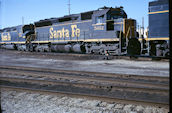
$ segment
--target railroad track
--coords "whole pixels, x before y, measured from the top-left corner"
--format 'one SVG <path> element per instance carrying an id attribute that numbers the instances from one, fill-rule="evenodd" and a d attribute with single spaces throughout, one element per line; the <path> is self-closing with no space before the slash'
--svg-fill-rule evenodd
<path id="1" fill-rule="evenodd" d="M 0 66 L 0 82 L 1 87 L 22 88 L 22 89 L 33 90 L 45 91 L 79 95 L 92 96 L 106 98 L 112 98 L 116 99 L 132 101 L 144 103 L 148 103 L 164 105 L 169 105 L 169 77 L 143 76 L 136 75 L 114 74 L 105 73 L 89 72 L 79 71 L 57 70 L 53 69 L 33 68 L 28 67 L 10 66 Z"/>
<path id="2" fill-rule="evenodd" d="M 41 57 L 42 55 L 42 57 L 49 56 L 50 58 L 54 58 L 63 59 L 63 58 L 73 60 L 71 59 L 78 60 L 91 60 L 89 59 L 94 60 L 101 60 L 105 58 L 104 55 L 94 54 L 72 53 L 65 53 L 49 52 L 28 52 L 24 51 L 8 50 L 0 49 L 0 51 L 4 52 L 8 52 L 19 55 L 33 55 Z M 134 56 L 124 55 L 111 55 L 110 54 L 109 59 L 124 59 L 129 60 L 144 61 L 162 61 L 169 62 L 169 58 L 165 57 L 148 56 L 138 55 Z"/>

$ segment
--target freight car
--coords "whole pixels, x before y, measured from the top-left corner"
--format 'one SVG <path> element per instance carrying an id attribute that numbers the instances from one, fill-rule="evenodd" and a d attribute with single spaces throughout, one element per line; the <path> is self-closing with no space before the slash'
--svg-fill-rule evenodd
<path id="1" fill-rule="evenodd" d="M 5 29 L 1 30 L 1 44 L 3 44 L 3 47 L 13 46 L 15 48 L 19 50 L 34 51 L 52 51 L 73 52 L 92 53 L 96 53 L 103 54 L 108 51 L 109 53 L 117 55 L 122 54 L 126 54 L 127 51 L 129 55 L 130 54 L 140 54 L 141 49 L 139 41 L 136 38 L 136 21 L 133 19 L 127 19 L 127 15 L 123 9 L 123 7 L 118 7 L 114 8 L 110 7 L 103 7 L 95 10 L 78 14 L 73 14 L 58 18 L 52 18 L 38 21 L 33 24 L 21 26 Z M 15 32 L 15 37 L 13 37 L 12 33 Z"/>

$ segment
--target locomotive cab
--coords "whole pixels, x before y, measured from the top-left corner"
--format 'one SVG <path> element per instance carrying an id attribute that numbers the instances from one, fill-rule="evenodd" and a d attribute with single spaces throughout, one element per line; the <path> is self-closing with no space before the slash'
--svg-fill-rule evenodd
<path id="1" fill-rule="evenodd" d="M 136 38 L 136 20 L 132 19 L 127 19 L 127 15 L 123 9 L 123 7 L 111 8 L 113 7 L 102 7 L 95 11 L 94 12 L 92 17 L 93 23 L 94 34 L 98 33 L 96 38 L 106 37 L 106 39 L 103 44 L 101 44 L 106 46 L 104 47 L 100 47 L 99 50 L 103 49 L 105 51 L 111 52 L 112 54 L 116 55 L 123 54 L 127 54 L 125 53 L 136 55 L 140 54 L 140 46 L 139 42 Z M 132 47 L 133 42 L 137 44 Z M 107 39 L 111 39 L 109 40 L 107 40 Z M 131 41 L 130 43 L 128 42 Z M 111 47 L 108 46 L 110 45 Z M 132 44 L 130 44 L 131 42 Z M 129 45 L 130 47 L 128 47 Z"/>
<path id="2" fill-rule="evenodd" d="M 23 36 L 27 36 L 33 34 L 34 34 L 34 25 L 32 24 L 28 25 L 24 25 L 22 29 L 23 35 Z"/>
<path id="3" fill-rule="evenodd" d="M 128 55 L 139 55 L 141 51 L 141 46 L 139 40 L 137 39 L 136 32 L 136 20 L 132 19 L 127 19 L 127 14 L 124 12 L 123 7 L 119 7 L 121 8 L 112 8 L 108 11 L 107 15 L 106 24 L 106 30 L 109 31 L 115 31 L 116 33 L 116 35 L 119 40 L 119 45 L 120 53 L 122 54 L 127 52 Z"/>
<path id="4" fill-rule="evenodd" d="M 33 51 L 33 43 L 32 45 L 31 41 L 34 41 L 36 38 L 34 30 L 35 32 L 34 27 L 34 25 L 32 24 L 28 25 L 24 25 L 22 29 L 23 33 L 22 35 L 25 39 L 26 49 L 26 51 Z"/>
<path id="5" fill-rule="evenodd" d="M 121 8 L 109 8 L 111 9 L 107 12 L 106 23 L 106 29 L 107 31 L 111 31 L 115 30 L 115 27 L 114 29 L 116 21 L 121 20 L 122 22 L 122 19 L 127 18 L 127 14 L 124 12 L 123 7 L 119 7 Z"/>

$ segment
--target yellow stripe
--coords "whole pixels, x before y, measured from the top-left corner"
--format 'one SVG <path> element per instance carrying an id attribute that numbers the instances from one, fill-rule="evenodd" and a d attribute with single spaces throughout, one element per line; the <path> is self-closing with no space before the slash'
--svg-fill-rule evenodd
<path id="1" fill-rule="evenodd" d="M 105 25 L 107 23 L 99 23 L 95 24 L 92 24 L 92 26 L 101 25 Z"/>
<path id="2" fill-rule="evenodd" d="M 54 25 L 46 26 L 40 27 L 36 27 L 36 29 L 48 27 L 60 26 L 67 25 L 80 23 L 91 22 L 93 20 L 86 20 L 88 21 L 75 22 L 62 24 Z"/>
<path id="3" fill-rule="evenodd" d="M 79 41 L 88 42 L 94 42 L 107 41 L 118 41 L 120 40 L 116 38 L 114 39 L 89 39 L 83 40 L 85 39 L 71 40 L 56 40 L 42 41 L 31 41 L 34 43 L 42 43 L 55 42 L 69 42 L 67 41 L 75 42 Z"/>
<path id="4" fill-rule="evenodd" d="M 92 26 L 102 25 L 106 25 L 106 23 L 98 23 L 96 24 L 92 24 Z M 115 22 L 117 23 L 113 23 L 116 24 L 123 24 L 123 22 Z"/>
<path id="5" fill-rule="evenodd" d="M 164 13 L 169 12 L 169 10 L 166 10 L 162 11 L 150 12 L 147 14 L 151 14 Z"/>
<path id="6" fill-rule="evenodd" d="M 106 42 L 115 41 L 119 41 L 119 39 L 115 38 L 113 39 L 89 39 L 83 40 L 85 39 L 73 40 L 56 40 L 42 41 L 32 41 L 32 43 L 43 43 L 56 42 L 66 42 L 70 41 L 75 42 L 79 41 L 88 42 L 95 42 L 108 41 Z M 21 44 L 25 44 L 25 42 L 0 42 L 2 44 L 8 43 Z"/>
<path id="7" fill-rule="evenodd" d="M 54 40 L 44 41 L 33 41 L 31 42 L 38 43 L 42 43 L 55 42 L 62 42 L 73 41 L 74 42 L 78 41 L 89 42 L 95 42 L 106 41 L 110 41 L 108 42 L 113 41 L 119 41 L 119 39 L 117 38 L 113 39 L 89 39 L 83 40 L 85 39 L 71 40 L 56 40 L 52 41 Z M 148 41 L 151 40 L 169 40 L 169 37 L 163 37 L 161 38 L 146 38 L 144 39 Z M 140 41 L 143 39 L 139 39 Z"/>
<path id="8" fill-rule="evenodd" d="M 169 37 L 161 37 L 157 38 L 144 38 L 146 41 L 159 40 L 169 40 Z M 139 42 L 140 41 L 143 39 L 141 38 L 139 38 Z"/>
<path id="9" fill-rule="evenodd" d="M 4 44 L 6 42 L 0 42 L 0 44 Z"/>
<path id="10" fill-rule="evenodd" d="M 115 41 L 119 41 L 119 39 L 117 38 L 113 38 L 115 39 L 89 39 L 83 40 L 85 39 L 73 40 L 56 40 L 42 41 L 32 41 L 32 43 L 42 43 L 57 42 L 66 42 L 70 41 L 75 42 L 79 41 L 88 42 L 95 42 L 108 41 L 106 42 Z M 160 40 L 169 40 L 169 37 L 162 37 L 158 38 L 143 38 L 147 41 Z M 7 44 L 11 43 L 16 44 L 25 44 L 25 41 L 21 41 L 23 42 L 0 42 L 0 44 Z M 140 41 L 143 39 L 139 38 L 139 42 Z"/>
<path id="11" fill-rule="evenodd" d="M 148 41 L 155 40 L 169 40 L 169 37 L 161 37 L 157 38 L 147 38 Z"/>
<path id="12" fill-rule="evenodd" d="M 3 32 L 2 31 L 2 35 L 4 33 L 16 32 L 18 31 L 16 29 L 15 31 Z"/>
<path id="13" fill-rule="evenodd" d="M 47 43 L 51 41 L 49 41 L 32 41 L 32 43 Z"/>
<path id="14" fill-rule="evenodd" d="M 2 44 L 10 44 L 8 43 L 17 44 L 25 44 L 25 42 L 0 42 Z"/>
<path id="15" fill-rule="evenodd" d="M 20 44 L 25 44 L 25 42 L 15 42 L 13 43 Z"/>
<path id="16" fill-rule="evenodd" d="M 94 42 L 107 41 L 118 41 L 120 40 L 116 38 L 114 39 L 88 39 L 83 42 Z"/>
<path id="17" fill-rule="evenodd" d="M 123 24 L 123 22 L 116 22 L 118 23 L 113 23 L 116 24 Z"/>
<path id="18" fill-rule="evenodd" d="M 11 42 L 0 42 L 2 44 L 9 43 L 13 43 Z"/>

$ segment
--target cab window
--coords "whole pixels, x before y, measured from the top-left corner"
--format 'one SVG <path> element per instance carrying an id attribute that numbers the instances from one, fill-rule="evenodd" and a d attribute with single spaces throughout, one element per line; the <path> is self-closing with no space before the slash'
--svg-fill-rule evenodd
<path id="1" fill-rule="evenodd" d="M 103 23 L 103 21 L 104 15 L 96 17 L 96 24 L 99 23 Z"/>

